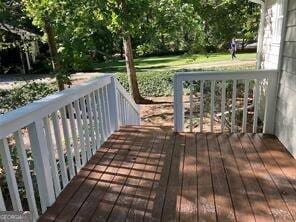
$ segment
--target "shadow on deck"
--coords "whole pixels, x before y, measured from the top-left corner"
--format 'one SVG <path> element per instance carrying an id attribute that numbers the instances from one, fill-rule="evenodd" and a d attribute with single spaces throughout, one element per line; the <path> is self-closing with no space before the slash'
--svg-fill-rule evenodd
<path id="1" fill-rule="evenodd" d="M 40 219 L 40 221 L 170 221 L 214 221 L 218 219 L 222 221 L 261 221 L 265 220 L 296 221 L 296 161 L 287 152 L 278 140 L 273 136 L 257 134 L 195 134 L 191 133 L 177 134 L 166 128 L 154 127 L 126 127 L 115 133 L 108 139 L 76 177 L 71 181 L 55 202 Z"/>

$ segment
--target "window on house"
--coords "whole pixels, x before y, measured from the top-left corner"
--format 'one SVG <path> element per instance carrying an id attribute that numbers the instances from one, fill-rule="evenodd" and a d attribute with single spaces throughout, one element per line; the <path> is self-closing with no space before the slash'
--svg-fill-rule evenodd
<path id="1" fill-rule="evenodd" d="M 279 44 L 281 40 L 281 34 L 283 22 L 284 13 L 283 12 L 283 0 L 277 0 L 276 4 L 272 7 L 272 43 L 277 44 Z"/>

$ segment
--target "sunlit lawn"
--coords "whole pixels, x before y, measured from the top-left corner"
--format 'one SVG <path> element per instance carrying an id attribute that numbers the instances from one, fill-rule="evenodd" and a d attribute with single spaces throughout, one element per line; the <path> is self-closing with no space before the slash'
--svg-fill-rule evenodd
<path id="1" fill-rule="evenodd" d="M 149 71 L 167 71 L 181 69 L 187 65 L 191 65 L 197 64 L 195 65 L 206 63 L 219 62 L 223 61 L 227 62 L 231 61 L 230 55 L 227 53 L 214 53 L 205 55 L 201 54 L 189 55 L 169 56 L 147 57 L 139 58 L 135 59 L 135 64 L 138 71 L 142 72 Z M 125 72 L 125 64 L 124 60 L 119 60 L 115 61 L 107 62 L 95 64 L 95 70 L 102 72 Z M 256 58 L 256 53 L 242 53 L 238 55 L 238 61 L 254 61 Z"/>

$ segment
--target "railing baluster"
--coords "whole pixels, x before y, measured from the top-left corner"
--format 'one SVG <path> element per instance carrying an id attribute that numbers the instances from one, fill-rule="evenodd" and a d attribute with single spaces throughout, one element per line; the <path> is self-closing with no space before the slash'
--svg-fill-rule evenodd
<path id="1" fill-rule="evenodd" d="M 204 87 L 205 81 L 203 80 L 201 81 L 200 82 L 200 131 L 202 134 L 203 130 L 203 125 L 204 109 Z"/>
<path id="2" fill-rule="evenodd" d="M 125 125 L 126 124 L 125 119 L 125 103 L 124 98 L 121 94 L 121 102 L 122 116 L 122 125 Z"/>
<path id="3" fill-rule="evenodd" d="M 136 113 L 136 119 L 137 117 L 136 123 L 137 125 L 141 125 L 141 117 L 140 113 Z"/>
<path id="4" fill-rule="evenodd" d="M 80 102 L 82 113 L 83 126 L 84 132 L 84 136 L 86 144 L 87 161 L 88 160 L 92 157 L 91 151 L 90 138 L 89 127 L 87 119 L 88 117 L 87 115 L 85 102 L 86 102 L 84 97 L 82 98 L 80 98 Z"/>
<path id="5" fill-rule="evenodd" d="M 136 112 L 135 111 L 137 120 L 136 123 L 137 125 L 141 125 L 141 116 L 140 112 Z"/>
<path id="6" fill-rule="evenodd" d="M 81 151 L 82 165 L 82 166 L 85 165 L 86 161 L 87 161 L 86 154 L 86 146 L 85 148 L 86 142 L 84 137 L 83 126 L 82 120 L 81 117 L 81 112 L 78 99 L 77 101 L 74 101 L 74 107 L 76 116 L 78 131 L 80 143 L 79 143 Z"/>
<path id="7" fill-rule="evenodd" d="M 101 108 L 102 115 L 103 119 L 101 120 L 103 120 L 103 124 L 105 132 L 105 138 L 109 137 L 109 132 L 107 118 L 106 109 L 105 105 L 106 106 L 104 95 L 104 93 L 102 89 L 99 89 L 99 96 Z"/>
<path id="8" fill-rule="evenodd" d="M 71 146 L 70 137 L 69 128 L 66 114 L 65 107 L 64 107 L 60 109 L 62 123 L 62 127 L 63 131 L 65 144 L 66 148 L 67 156 L 67 160 L 69 167 L 70 178 L 73 178 L 75 174 L 73 158 Z"/>
<path id="9" fill-rule="evenodd" d="M 244 89 L 245 90 L 244 93 L 244 98 L 243 111 L 243 115 L 242 132 L 244 133 L 246 132 L 247 124 L 247 116 L 248 104 L 249 88 L 249 80 L 245 80 Z"/>
<path id="10" fill-rule="evenodd" d="M 91 99 L 91 105 L 94 118 L 94 124 L 96 140 L 96 148 L 97 150 L 102 143 L 101 140 L 101 136 L 102 134 L 101 135 L 98 119 L 98 114 L 96 108 L 95 96 L 94 93 L 91 93 L 90 97 Z"/>
<path id="11" fill-rule="evenodd" d="M 61 187 L 59 177 L 57 165 L 57 161 L 56 161 L 53 143 L 52 130 L 51 131 L 50 123 L 48 117 L 46 117 L 43 119 L 45 131 L 47 144 L 49 156 L 49 160 L 51 167 L 51 171 L 53 179 L 54 187 L 56 196 L 58 196 L 59 195 L 61 191 Z"/>
<path id="12" fill-rule="evenodd" d="M 211 132 L 214 132 L 214 120 L 215 104 L 215 82 L 213 79 L 211 82 L 211 115 L 210 113 L 211 117 Z"/>
<path id="13" fill-rule="evenodd" d="M 126 101 L 126 112 L 128 115 L 129 111 L 129 106 Z M 127 121 L 127 125 L 130 125 L 129 115 L 126 116 Z"/>
<path id="14" fill-rule="evenodd" d="M 99 90 L 96 90 L 95 93 L 95 99 L 97 103 L 97 106 L 99 126 L 101 134 L 101 143 L 103 143 L 106 139 L 107 138 L 105 128 L 105 124 L 103 120 L 104 119 L 102 109 L 101 101 L 100 97 Z"/>
<path id="15" fill-rule="evenodd" d="M 9 146 L 6 138 L 2 139 L 0 139 L 0 151 L 3 164 L 3 166 L 5 173 L 8 187 L 10 196 L 12 202 L 13 208 L 16 211 L 22 211 L 22 206 L 18 189 L 18 187 L 12 162 L 11 155 L 9 150 Z"/>
<path id="16" fill-rule="evenodd" d="M 129 105 L 127 99 L 126 101 L 126 114 L 127 124 L 130 125 L 129 118 L 129 113 L 130 109 L 129 111 Z"/>
<path id="17" fill-rule="evenodd" d="M 6 208 L 3 196 L 1 186 L 0 188 L 0 211 L 6 211 Z"/>
<path id="18" fill-rule="evenodd" d="M 124 110 L 124 100 L 122 95 L 120 93 L 120 99 L 121 97 L 120 101 L 121 113 L 121 121 L 122 123 L 120 124 L 124 125 L 125 124 L 124 119 L 125 115 Z"/>
<path id="19" fill-rule="evenodd" d="M 131 117 L 132 125 L 135 125 L 135 119 L 134 110 L 132 106 L 131 109 L 131 113 L 132 113 Z"/>
<path id="20" fill-rule="evenodd" d="M 94 128 L 93 115 L 90 98 L 89 95 L 86 95 L 86 102 L 87 112 L 89 123 L 89 129 L 91 140 L 91 151 L 92 155 L 93 155 L 97 148 L 97 141 L 96 141 Z"/>
<path id="21" fill-rule="evenodd" d="M 125 101 L 126 115 L 126 121 L 129 126 L 129 121 L 128 118 L 129 120 L 129 116 L 128 113 L 129 115 L 128 106 L 128 102 L 126 99 Z"/>
<path id="22" fill-rule="evenodd" d="M 126 101 L 127 100 L 123 99 L 123 107 L 124 119 L 124 123 L 126 126 L 127 122 L 127 112 L 126 105 Z"/>
<path id="23" fill-rule="evenodd" d="M 35 196 L 33 186 L 32 180 L 28 163 L 28 158 L 25 149 L 22 133 L 19 129 L 14 135 L 15 138 L 17 151 L 20 162 L 21 169 L 22 173 L 22 177 L 24 182 L 26 192 L 26 196 L 28 201 L 29 208 L 32 215 L 35 220 L 38 218 L 38 211 L 37 209 Z"/>
<path id="24" fill-rule="evenodd" d="M 106 138 L 110 137 L 109 136 L 109 131 L 107 118 L 108 118 L 107 116 L 105 96 L 104 95 L 104 91 L 102 88 L 100 89 L 99 90 L 100 95 L 101 107 L 103 119 Z"/>
<path id="25" fill-rule="evenodd" d="M 130 124 L 129 121 L 129 114 L 128 116 L 129 112 L 129 107 L 128 102 L 129 101 L 125 100 L 126 114 L 126 121 L 128 125 Z"/>
<path id="26" fill-rule="evenodd" d="M 122 125 L 123 124 L 122 117 L 122 108 L 121 103 L 122 99 L 121 98 L 121 93 L 120 95 L 119 91 L 117 91 L 118 104 L 117 104 L 119 108 L 119 125 Z"/>
<path id="27" fill-rule="evenodd" d="M 106 105 L 105 107 L 106 111 L 107 123 L 109 133 L 109 137 L 111 135 L 112 131 L 111 126 L 110 111 L 109 106 L 109 102 L 107 90 L 107 86 L 106 85 L 103 89 L 103 93 L 105 100 Z M 114 118 L 116 118 L 115 116 Z"/>
<path id="28" fill-rule="evenodd" d="M 133 109 L 131 105 L 129 103 L 129 111 L 130 113 L 129 117 L 130 121 L 130 125 L 133 125 L 133 116 L 131 114 L 133 113 Z"/>
<path id="29" fill-rule="evenodd" d="M 254 108 L 253 125 L 253 133 L 257 133 L 258 118 L 258 114 L 259 92 L 259 82 L 258 78 L 255 82 L 255 86 L 254 101 Z"/>
<path id="30" fill-rule="evenodd" d="M 237 93 L 237 80 L 233 80 L 233 84 L 232 97 L 232 109 L 231 114 L 232 112 L 231 117 L 231 131 L 233 134 L 236 130 L 235 128 L 236 120 L 236 101 L 237 97 L 236 99 Z"/>
<path id="31" fill-rule="evenodd" d="M 118 123 L 119 125 L 118 128 L 121 124 L 122 126 L 122 118 L 121 107 L 120 103 L 121 99 L 121 96 L 118 90 L 116 90 L 117 97 L 117 101 L 118 113 Z"/>
<path id="32" fill-rule="evenodd" d="M 34 164 L 37 176 L 37 181 L 38 187 L 41 203 L 42 213 L 46 211 L 47 207 L 51 206 L 55 200 L 54 188 L 52 179 L 51 174 L 50 165 L 48 157 L 48 151 L 43 124 L 43 120 L 38 120 L 33 123 L 28 127 L 31 146 L 33 156 L 34 160 Z"/>
<path id="33" fill-rule="evenodd" d="M 129 114 L 130 121 L 130 125 L 133 125 L 133 116 L 131 115 L 133 112 L 133 110 L 130 104 L 129 103 L 129 108 L 130 116 Z"/>
<path id="34" fill-rule="evenodd" d="M 73 108 L 73 104 L 71 103 L 66 107 L 68 111 L 69 115 L 69 118 L 71 130 L 73 145 L 73 147 L 75 159 L 76 172 L 80 172 L 79 171 L 81 168 L 81 163 L 80 154 L 78 146 L 78 142 L 76 126 L 74 118 L 75 118 L 74 115 Z"/>
<path id="35" fill-rule="evenodd" d="M 61 171 L 63 187 L 65 187 L 68 183 L 69 179 L 68 177 L 66 164 L 65 162 L 64 151 L 61 139 L 61 133 L 58 119 L 57 112 L 54 112 L 52 115 L 53 121 L 54 131 L 56 143 L 57 153 L 58 153 L 60 170 Z"/>
<path id="36" fill-rule="evenodd" d="M 225 124 L 225 110 L 226 94 L 226 82 L 224 79 L 222 82 L 222 94 L 221 109 L 222 116 L 221 117 L 221 131 L 224 132 Z"/>
<path id="37" fill-rule="evenodd" d="M 194 82 L 190 81 L 190 96 L 189 100 L 190 104 L 190 132 L 192 132 L 193 128 L 193 83 Z"/>

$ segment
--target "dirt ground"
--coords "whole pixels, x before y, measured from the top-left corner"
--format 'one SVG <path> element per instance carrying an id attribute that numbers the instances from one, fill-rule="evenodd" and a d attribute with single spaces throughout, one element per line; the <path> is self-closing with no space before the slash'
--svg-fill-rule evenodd
<path id="1" fill-rule="evenodd" d="M 174 113 L 174 109 L 173 96 L 169 96 L 165 97 L 147 97 L 155 102 L 154 104 L 140 105 L 141 119 L 141 125 L 150 126 L 158 126 L 167 128 L 172 129 L 174 125 L 174 118 L 173 120 Z M 185 115 L 184 128 L 184 132 L 190 132 L 190 128 L 189 113 L 190 108 L 189 96 L 184 96 L 183 98 Z M 211 120 L 209 114 L 204 111 L 203 124 L 203 132 L 211 132 Z M 192 132 L 200 132 L 199 115 L 198 110 L 195 110 L 193 114 L 193 121 Z M 221 124 L 221 118 L 215 115 L 214 120 L 213 128 L 213 132 L 218 133 L 222 133 Z M 248 110 L 247 125 L 247 131 L 252 132 L 253 122 L 253 116 L 252 109 Z M 236 118 L 236 122 L 235 131 L 239 132 L 243 129 L 241 127 L 242 121 L 242 115 L 239 115 L 240 111 L 237 111 Z M 225 125 L 224 132 L 230 132 L 231 130 L 229 120 L 230 122 L 230 117 L 225 116 Z M 243 103 L 239 100 L 236 105 L 238 107 L 242 107 Z M 258 130 L 262 130 L 262 124 L 261 121 L 258 125 Z M 199 106 L 199 102 L 194 99 L 194 103 Z"/>
<path id="2" fill-rule="evenodd" d="M 144 105 L 140 105 L 141 117 L 141 124 L 144 125 L 163 126 L 167 126 L 172 127 L 173 125 L 173 98 L 174 97 L 171 96 L 167 97 L 148 97 L 156 103 L 152 104 Z"/>
<path id="3" fill-rule="evenodd" d="M 155 104 L 141 105 L 140 104 L 141 120 L 141 125 L 150 126 L 158 126 L 170 128 L 174 127 L 174 118 L 173 120 L 174 112 L 174 107 L 173 96 L 168 96 L 166 97 L 147 97 L 155 102 L 153 103 Z M 203 127 L 203 132 L 210 132 L 211 128 L 210 119 L 204 116 Z M 184 96 L 183 99 L 184 104 L 185 114 L 189 112 L 189 96 Z M 221 130 L 219 121 L 214 124 L 214 132 L 220 132 Z M 188 132 L 190 131 L 189 126 L 188 117 L 184 123 L 184 127 L 185 127 L 184 131 Z M 199 124 L 195 124 L 193 127 L 193 132 L 200 132 Z"/>

